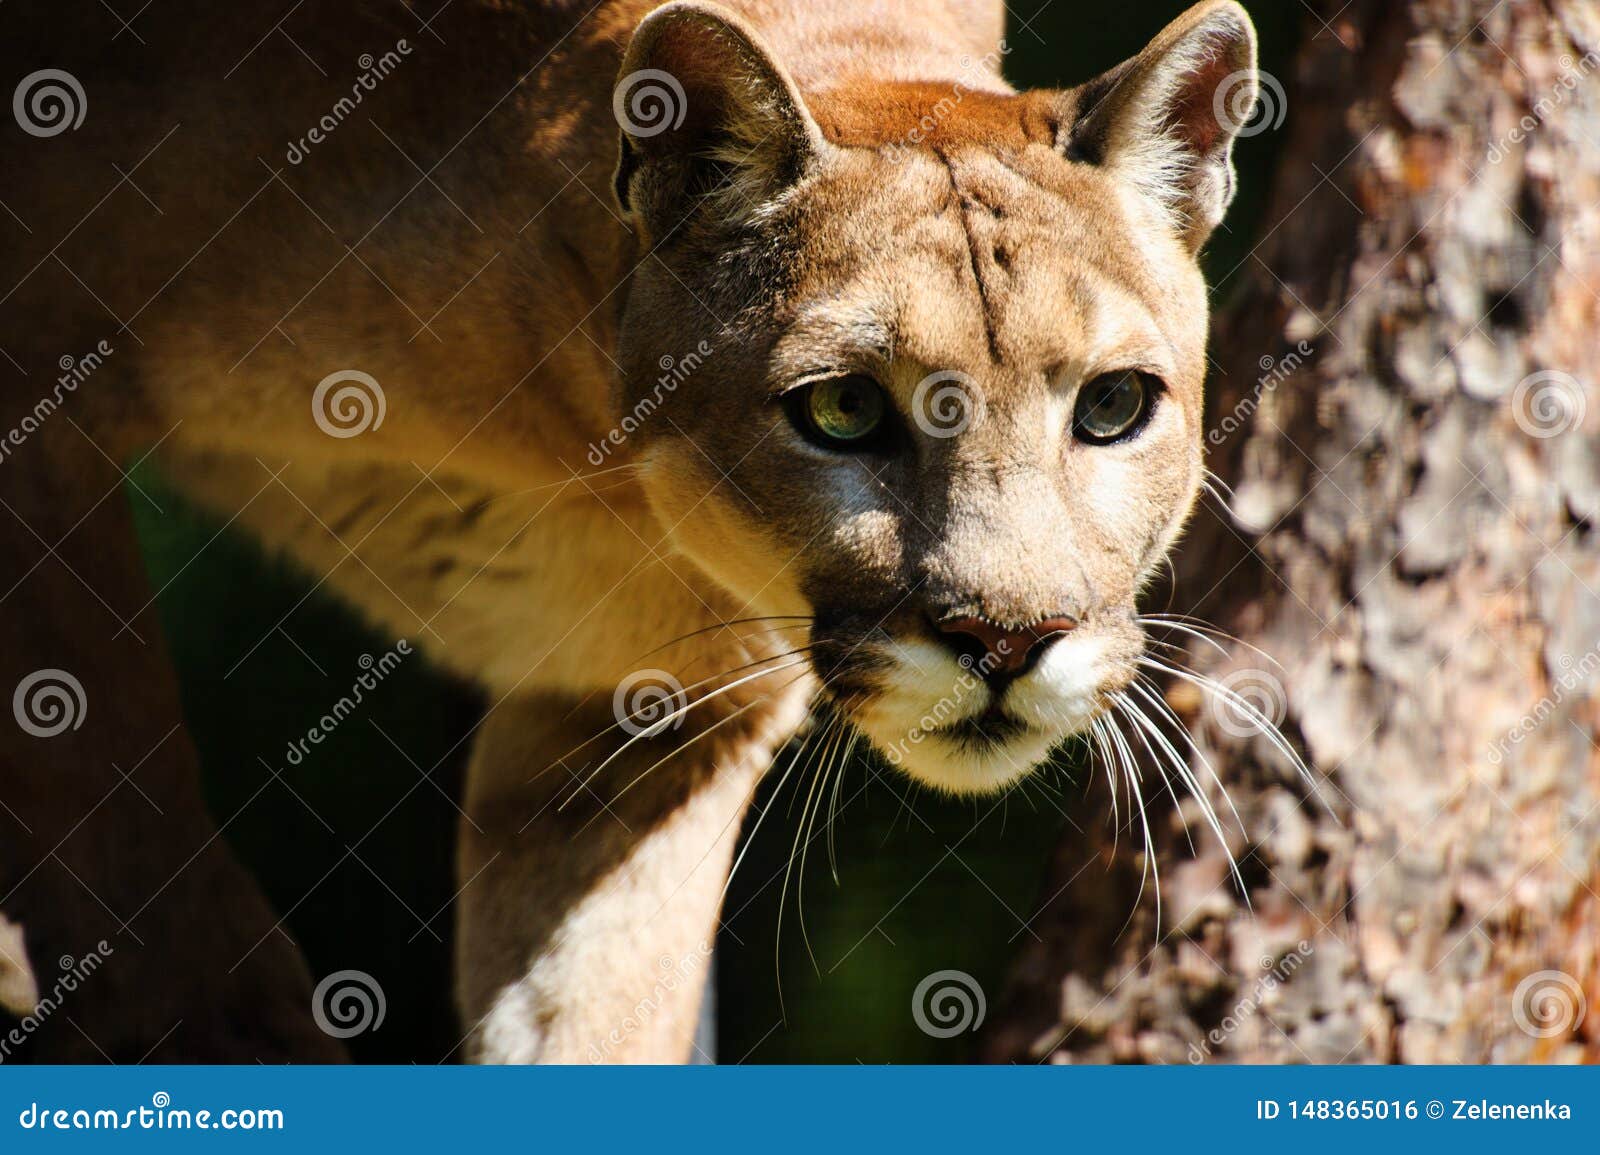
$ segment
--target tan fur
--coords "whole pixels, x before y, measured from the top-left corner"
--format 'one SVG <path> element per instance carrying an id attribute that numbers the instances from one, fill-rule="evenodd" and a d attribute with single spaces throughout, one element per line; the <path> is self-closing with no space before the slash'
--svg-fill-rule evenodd
<path id="1" fill-rule="evenodd" d="M 31 1014 L 39 1000 L 40 993 L 37 979 L 28 960 L 23 929 L 0 915 L 0 1009 L 15 1017 L 21 1018 Z"/>
<path id="2" fill-rule="evenodd" d="M 1019 681 L 1014 705 L 1030 733 L 973 753 L 934 737 L 894 760 L 946 790 L 991 789 L 1023 774 L 1129 676 L 1142 641 L 1132 606 L 1186 518 L 1198 488 L 1207 301 L 1193 255 L 1232 194 L 1226 133 L 1204 123 L 1216 80 L 1255 61 L 1248 19 L 1228 0 L 1200 3 L 1130 65 L 1080 91 L 1014 94 L 999 77 L 1001 5 L 975 1 L 884 2 L 673 4 L 612 0 L 579 22 L 560 5 L 455 4 L 433 42 L 411 17 L 309 2 L 295 40 L 329 63 L 409 36 L 415 52 L 306 161 L 286 166 L 282 149 L 327 111 L 326 90 L 295 84 L 265 49 L 219 88 L 205 70 L 244 54 L 238 24 L 270 26 L 276 6 L 150 14 L 170 37 L 169 71 L 106 63 L 84 128 L 35 160 L 20 202 L 42 208 L 36 239 L 58 238 L 95 204 L 112 160 L 126 168 L 155 146 L 134 177 L 164 217 L 125 189 L 94 210 L 96 245 L 68 258 L 105 306 L 79 292 L 30 246 L 0 262 L 16 293 L 4 346 L 44 364 L 109 332 L 117 349 L 78 415 L 113 456 L 130 457 L 159 440 L 161 461 L 190 492 L 304 564 L 377 624 L 487 687 L 494 707 L 476 739 L 462 842 L 461 994 L 476 1056 L 489 1060 L 682 1059 L 699 993 L 690 983 L 608 1044 L 656 982 L 659 959 L 683 959 L 709 940 L 741 813 L 773 752 L 800 724 L 818 681 L 882 749 L 963 677 L 928 618 L 960 610 L 1015 624 L 1071 613 L 1073 668 Z M 983 420 L 958 437 L 918 441 L 914 455 L 870 463 L 817 450 L 792 431 L 770 394 L 821 369 L 875 374 L 904 416 L 929 373 L 959 370 L 982 397 Z M 1097 373 L 1131 368 L 1157 373 L 1167 392 L 1137 441 L 1098 449 L 1071 440 L 1074 391 Z M 689 712 L 681 728 L 627 745 L 613 727 L 612 688 L 639 667 L 662 668 L 703 695 L 740 669 L 769 672 Z M 668 71 L 688 96 L 682 128 L 619 138 L 611 94 L 619 69 Z M 311 418 L 311 390 L 332 372 L 354 369 L 381 383 L 386 418 L 356 438 L 329 438 Z M 664 356 L 680 361 L 709 349 L 619 444 L 607 436 L 659 390 Z M 814 616 L 809 636 L 760 623 L 716 628 L 748 617 Z M 779 657 L 810 641 L 808 665 Z"/>

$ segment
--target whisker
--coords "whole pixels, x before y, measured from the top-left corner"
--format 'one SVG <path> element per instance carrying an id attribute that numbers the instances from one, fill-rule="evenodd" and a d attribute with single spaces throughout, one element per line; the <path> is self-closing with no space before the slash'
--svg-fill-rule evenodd
<path id="1" fill-rule="evenodd" d="M 803 659 L 767 670 L 758 671 L 719 687 L 689 703 L 633 735 L 594 769 L 580 785 L 578 789 L 557 807 L 558 811 L 564 809 L 607 767 L 636 743 L 660 730 L 695 707 L 715 699 L 751 681 L 806 664 Z"/>
<path id="2" fill-rule="evenodd" d="M 1159 716 L 1169 721 L 1217 787 L 1233 816 L 1245 845 L 1249 843 L 1248 830 L 1226 785 L 1187 727 L 1161 695 L 1159 688 L 1142 673 L 1131 687 L 1150 703 Z M 1216 812 L 1207 799 L 1202 798 L 1197 777 L 1170 742 L 1161 738 L 1175 764 L 1183 763 L 1188 771 L 1186 781 L 1191 794 L 1200 799 L 1214 830 L 1218 829 Z M 1253 903 L 1235 856 L 1219 832 L 1219 842 L 1227 856 L 1239 895 L 1246 909 L 1253 912 Z M 1157 730 L 1152 729 L 1151 733 L 1160 737 Z"/>
<path id="3" fill-rule="evenodd" d="M 756 836 L 791 775 L 818 732 L 814 731 L 806 735 L 794 749 L 772 792 L 753 825 L 731 867 L 719 901 L 725 900 L 734 877 L 754 844 Z M 772 773 L 769 767 L 768 776 Z"/>
<path id="4" fill-rule="evenodd" d="M 678 636 L 637 657 L 634 662 L 640 662 L 672 646 L 706 633 L 727 629 L 733 626 L 775 621 L 791 623 L 755 632 L 755 636 L 785 630 L 808 628 L 814 619 L 809 615 L 761 615 L 720 622 L 697 629 Z M 735 634 L 741 642 L 746 640 L 744 636 Z"/>
<path id="5" fill-rule="evenodd" d="M 1337 816 L 1324 798 L 1312 772 L 1280 732 L 1274 722 L 1263 714 L 1250 702 L 1214 678 L 1172 665 L 1146 655 L 1137 659 L 1138 664 L 1187 681 L 1205 691 L 1219 695 L 1242 712 L 1254 725 L 1256 729 L 1291 765 L 1331 815 Z"/>
<path id="6" fill-rule="evenodd" d="M 835 886 L 840 885 L 835 840 L 835 821 L 837 816 L 839 797 L 847 769 L 850 764 L 859 734 L 853 727 L 845 726 L 840 729 L 849 731 L 848 737 L 843 739 L 843 748 L 839 761 L 829 802 L 827 819 L 825 823 L 830 870 Z"/>
<path id="7" fill-rule="evenodd" d="M 1161 650 L 1185 659 L 1190 651 L 1190 644 L 1167 641 L 1147 635 L 1144 642 L 1149 646 L 1157 647 Z"/>
<path id="8" fill-rule="evenodd" d="M 1132 686 L 1160 715 L 1169 721 L 1218 787 L 1238 823 L 1241 835 L 1248 839 L 1248 832 L 1225 784 L 1207 756 L 1196 742 L 1184 723 L 1161 694 L 1159 689 L 1145 674 L 1140 674 Z"/>
<path id="9" fill-rule="evenodd" d="M 1058 799 L 1062 797 L 1062 789 L 1058 784 L 1050 780 L 1049 775 L 1057 770 L 1053 762 L 1046 762 L 1039 767 L 1025 778 L 1018 781 L 1025 781 L 1045 793 Z"/>
<path id="10" fill-rule="evenodd" d="M 685 741 L 642 771 L 614 794 L 606 805 L 614 805 L 630 790 L 651 773 L 698 742 L 739 717 L 756 706 L 764 703 L 767 698 L 758 698 L 709 726 L 693 734 Z M 607 808 L 603 807 L 581 825 L 577 833 L 581 833 L 605 812 Z"/>
<path id="11" fill-rule="evenodd" d="M 1161 892 L 1158 863 L 1136 762 L 1125 738 L 1115 726 L 1108 726 L 1106 730 L 1123 766 L 1125 779 L 1136 803 L 1145 845 L 1145 860 L 1141 874 L 1140 888 L 1134 906 L 1136 910 L 1143 895 L 1147 879 L 1153 882 L 1158 933 L 1161 925 Z M 1134 912 L 1130 911 L 1130 923 Z"/>
<path id="12" fill-rule="evenodd" d="M 911 797 L 919 788 L 919 783 L 913 779 L 901 790 L 890 790 L 899 805 L 880 844 L 880 848 L 887 846 L 903 816 L 907 833 L 911 828 L 911 820 L 914 815 L 914 811 L 911 805 Z"/>
<path id="13" fill-rule="evenodd" d="M 1219 489 L 1231 497 L 1234 491 L 1230 484 L 1209 468 L 1205 468 L 1203 472 L 1203 478 L 1206 483 Z"/>
<path id="14" fill-rule="evenodd" d="M 786 866 L 778 902 L 774 949 L 774 961 L 779 973 L 780 997 L 780 1010 L 783 1005 L 781 990 L 781 938 L 788 886 L 793 873 L 796 855 L 800 848 L 800 840 L 804 832 L 804 818 L 817 787 L 819 779 L 814 777 L 806 796 L 806 802 Z M 820 976 L 820 971 L 805 931 L 802 909 L 800 918 L 802 937 L 814 967 Z M 808 770 L 812 763 L 807 761 Z"/>
<path id="15" fill-rule="evenodd" d="M 1227 858 L 1237 886 L 1248 902 L 1248 893 L 1241 873 L 1215 809 L 1204 792 L 1199 781 L 1187 763 L 1160 730 L 1131 699 L 1123 697 L 1122 701 L 1130 718 L 1147 736 L 1146 747 L 1150 749 L 1149 740 L 1153 740 L 1169 760 L 1190 794 L 1201 808 L 1202 814 L 1215 835 Z M 1224 796 L 1233 809 L 1231 799 L 1223 787 Z M 1241 834 L 1244 828 L 1235 808 L 1234 815 L 1240 823 Z M 1194 851 L 1194 844 L 1190 838 L 1190 848 Z M 1151 749 L 1152 758 L 1156 757 L 1155 751 Z"/>
<path id="16" fill-rule="evenodd" d="M 1140 625 L 1174 631 L 1212 647 L 1222 654 L 1227 655 L 1229 651 L 1212 637 L 1185 624 L 1147 619 L 1141 619 Z M 1164 645 L 1183 651 L 1186 647 L 1177 646 L 1175 643 L 1163 642 Z"/>
<path id="17" fill-rule="evenodd" d="M 792 618 L 797 619 L 792 624 L 768 627 L 748 635 L 735 633 L 735 638 L 748 655 L 748 643 L 752 638 L 784 631 L 809 628 L 812 620 L 809 616 L 791 615 L 773 615 L 750 617 L 711 625 L 683 634 L 631 659 L 627 665 L 636 668 L 648 659 L 674 645 L 700 635 L 729 628 L 736 625 L 749 624 L 767 621 L 788 621 Z M 586 705 L 598 694 L 605 693 L 599 688 L 581 696 L 566 716 L 571 717 Z"/>
<path id="18" fill-rule="evenodd" d="M 1212 470 L 1207 468 L 1203 470 L 1201 481 L 1201 490 L 1215 500 L 1222 513 L 1231 515 L 1234 493 L 1231 486 Z"/>
<path id="19" fill-rule="evenodd" d="M 1172 776 L 1168 771 L 1168 765 L 1156 752 L 1143 728 L 1133 717 L 1137 707 L 1119 691 L 1112 699 L 1113 711 L 1133 723 L 1133 734 L 1138 739 L 1162 778 L 1163 784 L 1174 805 L 1178 817 L 1182 820 L 1182 805 L 1172 781 Z M 1197 856 L 1198 852 L 1187 822 L 1182 822 L 1183 833 L 1192 855 Z"/>
<path id="20" fill-rule="evenodd" d="M 651 723 L 644 708 L 617 719 L 557 759 L 557 763 L 566 761 L 591 744 L 606 736 L 626 722 L 645 722 L 647 730 L 665 726 L 670 718 Z M 758 659 L 709 676 L 680 688 L 680 692 L 685 695 L 720 678 L 733 675 L 763 664 L 797 656 L 813 649 L 808 645 L 785 652 Z M 709 700 L 710 694 L 689 702 L 679 710 L 679 714 L 702 701 Z M 592 694 L 586 697 L 565 716 L 570 718 Z M 548 767 L 540 775 L 548 771 Z"/>
<path id="21" fill-rule="evenodd" d="M 1114 853 L 1117 845 L 1116 837 L 1120 835 L 1120 805 L 1117 779 L 1114 770 L 1114 765 L 1102 729 L 1105 723 L 1102 718 L 1097 717 L 1092 720 L 1089 731 L 1092 736 L 1093 748 L 1102 764 L 1110 791 L 1113 810 Z"/>
<path id="22" fill-rule="evenodd" d="M 1087 733 L 1091 754 L 1091 779 L 1093 763 L 1098 762 L 1104 770 L 1111 797 L 1112 811 L 1112 825 L 1114 838 L 1113 857 L 1119 845 L 1121 825 L 1119 811 L 1120 807 L 1118 789 L 1110 758 L 1101 729 L 1102 719 L 1097 717 L 1091 720 Z"/>
<path id="23" fill-rule="evenodd" d="M 1012 796 L 1018 797 L 1036 814 L 1040 812 L 1034 798 L 1030 792 L 1030 787 L 1040 787 L 1039 783 L 1029 781 L 1031 776 L 1026 776 L 1018 779 L 1008 787 L 1003 798 L 1007 808 L 1003 811 L 1001 831 L 1003 835 L 1009 816 L 1009 802 Z"/>
<path id="24" fill-rule="evenodd" d="M 823 755 L 832 737 L 837 731 L 838 715 L 831 712 L 823 721 L 822 729 L 824 737 L 818 748 L 818 754 Z M 794 803 L 798 799 L 799 791 L 791 797 L 790 802 L 785 814 L 785 818 L 792 816 Z M 805 813 L 802 809 L 802 818 Z M 807 800 L 809 805 L 809 795 Z"/>
<path id="25" fill-rule="evenodd" d="M 1249 650 L 1274 666 L 1281 669 L 1281 665 L 1271 654 L 1239 637 L 1202 620 L 1186 615 L 1159 613 L 1137 615 L 1137 620 L 1142 625 L 1173 629 L 1194 636 L 1227 653 L 1218 643 L 1218 639 L 1236 647 Z"/>
<path id="26" fill-rule="evenodd" d="M 704 863 L 734 823 L 743 819 L 745 814 L 744 806 L 735 808 L 732 814 L 719 830 L 717 836 L 707 842 L 707 847 L 695 864 L 694 868 L 689 871 L 689 875 L 693 875 Z M 739 862 L 742 861 L 744 851 L 748 849 L 748 843 L 742 848 L 737 860 L 730 869 L 721 894 L 719 898 L 719 906 L 726 897 Z M 772 774 L 772 764 L 758 776 L 764 778 Z M 781 790 L 784 782 L 780 780 L 775 790 Z M 776 765 L 777 757 L 773 759 L 773 765 Z M 780 750 L 778 757 L 782 757 Z"/>
<path id="27" fill-rule="evenodd" d="M 805 837 L 800 849 L 799 875 L 797 885 L 797 914 L 803 941 L 817 976 L 821 978 L 821 970 L 810 942 L 804 915 L 804 886 L 809 848 L 813 839 L 809 834 L 821 809 L 829 773 L 828 759 L 834 747 L 830 744 L 824 747 L 815 781 L 816 802 L 814 806 L 808 806 L 810 813 L 809 821 L 803 813 L 797 839 L 804 833 Z"/>
<path id="28" fill-rule="evenodd" d="M 1278 730 L 1276 724 L 1246 699 L 1218 680 L 1210 676 L 1167 663 L 1145 654 L 1137 659 L 1137 664 L 1187 681 L 1201 689 L 1222 697 L 1244 713 L 1256 726 L 1259 732 L 1315 787 L 1309 770 Z"/>

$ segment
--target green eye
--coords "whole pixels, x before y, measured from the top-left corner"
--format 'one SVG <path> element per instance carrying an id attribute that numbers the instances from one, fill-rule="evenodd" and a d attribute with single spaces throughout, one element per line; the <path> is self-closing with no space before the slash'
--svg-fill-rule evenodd
<path id="1" fill-rule="evenodd" d="M 1078 392 L 1073 422 L 1073 435 L 1090 444 L 1107 444 L 1123 438 L 1136 431 L 1150 412 L 1159 386 L 1149 375 L 1133 371 L 1104 374 L 1084 384 Z"/>
<path id="2" fill-rule="evenodd" d="M 888 407 L 883 391 L 871 378 L 859 374 L 820 381 L 800 391 L 799 407 L 806 427 L 814 439 L 831 448 L 863 448 L 883 426 Z"/>

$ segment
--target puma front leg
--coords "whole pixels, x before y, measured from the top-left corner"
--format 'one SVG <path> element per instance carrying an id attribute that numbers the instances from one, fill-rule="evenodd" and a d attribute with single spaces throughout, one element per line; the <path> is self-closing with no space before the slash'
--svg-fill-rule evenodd
<path id="1" fill-rule="evenodd" d="M 758 780 L 779 748 L 804 720 L 809 683 L 787 669 L 758 681 L 773 697 L 740 705 L 719 700 L 688 709 L 680 725 L 630 742 L 606 701 L 575 709 L 568 698 L 532 697 L 504 701 L 484 723 L 469 771 L 466 816 L 461 824 L 458 983 L 473 1059 L 490 1062 L 683 1062 L 689 1059 L 723 892 L 740 828 Z"/>
<path id="2" fill-rule="evenodd" d="M 139 554 L 121 471 L 62 414 L 0 466 L 0 691 L 11 706 L 0 717 L 0 952 L 0 976 L 12 971 L 7 1004 L 14 1013 L 27 997 L 47 998 L 67 963 L 92 955 L 104 964 L 70 993 L 68 1009 L 39 1016 L 15 1054 L 39 1062 L 264 1062 L 341 1060 L 343 1045 L 319 1029 L 312 1012 L 312 983 L 298 949 L 205 810 L 197 754 L 182 723 L 178 686 L 162 642 L 154 595 Z"/>

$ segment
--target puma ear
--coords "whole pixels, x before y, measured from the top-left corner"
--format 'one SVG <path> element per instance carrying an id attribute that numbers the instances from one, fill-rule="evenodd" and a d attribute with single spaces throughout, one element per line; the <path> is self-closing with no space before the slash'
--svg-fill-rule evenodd
<path id="1" fill-rule="evenodd" d="M 827 145 L 792 80 L 751 28 L 731 13 L 714 4 L 686 0 L 656 9 L 640 23 L 626 52 L 613 96 L 613 110 L 623 132 L 613 189 L 622 212 L 643 226 L 648 239 L 663 239 L 691 216 L 703 213 L 725 225 L 747 220 L 796 181 Z"/>
<path id="2" fill-rule="evenodd" d="M 1105 166 L 1166 207 L 1192 252 L 1198 250 L 1222 218 L 1234 195 L 1233 143 L 1257 103 L 1256 34 L 1246 11 L 1232 0 L 1207 0 L 1182 14 L 1135 57 L 1074 91 L 1076 117 L 1064 146 L 1068 156 Z"/>

